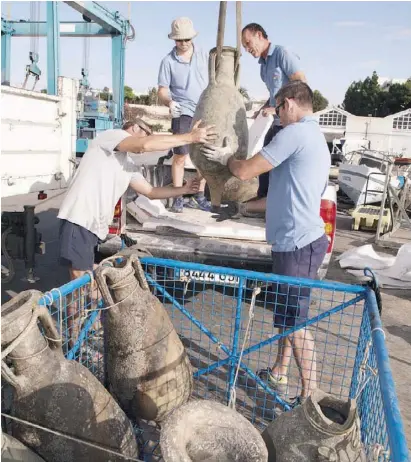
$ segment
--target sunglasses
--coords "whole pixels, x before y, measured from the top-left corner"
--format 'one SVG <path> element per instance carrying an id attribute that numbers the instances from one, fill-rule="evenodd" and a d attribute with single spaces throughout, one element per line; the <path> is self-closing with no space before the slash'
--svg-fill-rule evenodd
<path id="1" fill-rule="evenodd" d="M 189 42 L 193 39 L 178 39 L 180 40 L 176 40 L 176 42 Z"/>
<path id="2" fill-rule="evenodd" d="M 152 133 L 149 129 L 141 125 L 137 124 L 135 124 L 135 127 L 134 125 L 133 130 L 134 134 L 136 131 L 136 127 L 140 128 L 142 131 L 146 133 L 146 135 L 150 136 Z"/>
<path id="3" fill-rule="evenodd" d="M 275 109 L 276 115 L 279 116 L 279 112 L 280 108 L 284 106 L 285 102 L 284 100 L 283 102 L 276 106 Z"/>

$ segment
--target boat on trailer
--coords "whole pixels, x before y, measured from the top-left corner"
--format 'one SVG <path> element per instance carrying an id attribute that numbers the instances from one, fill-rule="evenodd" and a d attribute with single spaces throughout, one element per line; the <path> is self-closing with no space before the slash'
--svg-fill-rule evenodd
<path id="1" fill-rule="evenodd" d="M 340 164 L 339 168 L 338 179 L 340 190 L 348 196 L 355 206 L 366 204 L 374 204 L 381 203 L 386 179 L 386 175 L 389 163 L 399 164 L 402 158 L 397 158 L 384 152 L 363 149 L 351 152 L 347 155 L 344 163 Z M 403 187 L 405 180 L 404 175 L 391 175 L 390 184 L 394 190 L 398 191 Z"/>

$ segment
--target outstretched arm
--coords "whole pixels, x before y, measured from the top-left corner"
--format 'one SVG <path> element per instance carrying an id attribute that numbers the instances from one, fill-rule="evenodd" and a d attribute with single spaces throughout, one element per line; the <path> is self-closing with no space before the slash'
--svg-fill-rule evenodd
<path id="1" fill-rule="evenodd" d="M 194 143 L 206 143 L 216 139 L 216 132 L 213 126 L 199 127 L 201 120 L 196 123 L 191 131 L 187 134 L 169 135 L 153 135 L 146 137 L 142 137 L 130 136 L 121 141 L 117 146 L 116 150 L 122 152 L 127 152 L 138 153 L 168 150 L 172 148 Z"/>
<path id="2" fill-rule="evenodd" d="M 193 194 L 197 193 L 199 189 L 200 181 L 196 178 L 187 181 L 185 185 L 181 187 L 154 187 L 144 179 L 139 178 L 130 182 L 130 186 L 133 190 L 139 194 L 143 195 L 152 200 L 157 199 L 163 199 L 176 197 L 181 196 L 187 194 Z"/>

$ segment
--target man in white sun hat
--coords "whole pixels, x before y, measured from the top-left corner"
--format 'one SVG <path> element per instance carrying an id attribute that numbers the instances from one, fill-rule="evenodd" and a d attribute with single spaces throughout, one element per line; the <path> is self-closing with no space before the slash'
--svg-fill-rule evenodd
<path id="1" fill-rule="evenodd" d="M 189 132 L 193 116 L 199 99 L 208 82 L 208 53 L 203 51 L 192 42 L 197 35 L 192 22 L 188 17 L 181 17 L 174 20 L 171 25 L 171 31 L 168 35 L 168 38 L 175 41 L 175 46 L 163 59 L 160 66 L 158 78 L 158 95 L 161 103 L 169 107 L 172 118 L 172 134 L 183 134 Z M 177 147 L 173 149 L 172 176 L 174 187 L 181 187 L 183 183 L 185 161 L 189 151 L 189 145 Z M 198 208 L 208 211 L 212 208 L 204 196 L 205 181 L 198 172 L 201 181 L 199 192 L 190 198 L 187 207 Z M 177 213 L 183 213 L 184 197 L 175 197 L 171 211 Z"/>

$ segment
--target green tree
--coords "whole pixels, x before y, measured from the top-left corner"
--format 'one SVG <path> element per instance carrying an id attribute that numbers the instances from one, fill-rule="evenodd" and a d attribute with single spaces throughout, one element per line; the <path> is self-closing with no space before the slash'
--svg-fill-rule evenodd
<path id="1" fill-rule="evenodd" d="M 132 88 L 126 85 L 125 87 L 124 85 L 124 99 L 129 101 L 130 102 L 134 101 L 135 97 L 134 92 Z"/>
<path id="2" fill-rule="evenodd" d="M 379 115 L 382 117 L 400 112 L 409 108 L 411 108 L 411 79 L 407 79 L 409 80 L 404 84 L 393 84 L 389 87 L 388 91 L 382 91 L 380 95 L 380 100 Z"/>
<path id="3" fill-rule="evenodd" d="M 352 83 L 347 90 L 345 96 L 343 104 L 346 111 L 358 116 L 366 116 L 370 115 L 377 116 L 379 112 L 381 100 L 381 88 L 378 82 L 378 76 L 375 70 L 371 77 L 367 77 L 364 81 L 357 81 Z"/>
<path id="4" fill-rule="evenodd" d="M 322 94 L 319 90 L 314 90 L 313 95 L 313 112 L 321 111 L 322 110 L 328 107 L 329 102 L 328 101 Z"/>
<path id="5" fill-rule="evenodd" d="M 106 101 L 108 101 L 110 98 L 110 92 L 108 87 L 104 87 L 102 92 L 99 93 L 100 99 Z"/>
<path id="6" fill-rule="evenodd" d="M 157 105 L 158 103 L 158 91 L 156 87 L 153 87 L 149 89 L 148 94 L 147 105 Z"/>

